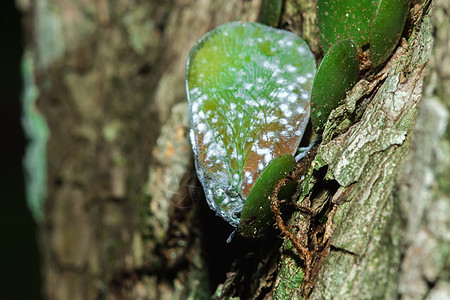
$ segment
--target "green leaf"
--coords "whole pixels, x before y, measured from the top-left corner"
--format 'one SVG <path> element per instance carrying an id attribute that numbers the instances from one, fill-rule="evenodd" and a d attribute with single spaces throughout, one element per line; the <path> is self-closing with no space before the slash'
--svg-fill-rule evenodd
<path id="1" fill-rule="evenodd" d="M 260 23 L 271 26 L 276 27 L 278 26 L 282 8 L 283 2 L 282 0 L 262 0 L 259 13 L 258 12 L 257 22 Z"/>
<path id="2" fill-rule="evenodd" d="M 318 0 L 318 24 L 320 32 L 320 39 L 323 50 L 327 52 L 332 45 L 343 39 L 352 39 L 359 49 L 370 42 L 370 36 L 372 25 L 377 9 L 379 1 L 369 0 Z"/>
<path id="3" fill-rule="evenodd" d="M 409 7 L 409 0 L 318 0 L 318 24 L 320 32 L 320 39 L 323 50 L 326 52 L 331 48 L 333 44 L 343 39 L 350 39 L 356 44 L 358 51 L 362 52 L 367 47 L 370 49 L 369 54 L 373 67 L 376 68 L 385 62 L 392 53 L 402 33 Z"/>
<path id="4" fill-rule="evenodd" d="M 352 41 L 348 40 L 341 40 L 333 45 L 326 54 L 319 67 L 315 77 L 311 95 L 311 120 L 314 131 L 318 133 L 322 132 L 332 110 L 336 108 L 341 100 L 345 98 L 346 92 L 350 90 L 354 85 L 358 78 L 359 67 L 358 66 L 359 62 L 356 48 Z"/>
<path id="5" fill-rule="evenodd" d="M 377 68 L 387 60 L 395 48 L 401 36 L 405 22 L 409 9 L 408 0 L 382 0 L 379 6 L 377 14 L 374 21 L 371 34 L 370 57 L 373 66 Z"/>
<path id="6" fill-rule="evenodd" d="M 244 237 L 257 237 L 268 228 L 274 224 L 273 214 L 271 210 L 269 197 L 272 193 L 277 182 L 286 177 L 287 174 L 293 171 L 295 164 L 295 160 L 293 156 L 289 154 L 285 154 L 273 159 L 263 171 L 256 181 L 249 194 L 242 210 L 239 231 Z"/>

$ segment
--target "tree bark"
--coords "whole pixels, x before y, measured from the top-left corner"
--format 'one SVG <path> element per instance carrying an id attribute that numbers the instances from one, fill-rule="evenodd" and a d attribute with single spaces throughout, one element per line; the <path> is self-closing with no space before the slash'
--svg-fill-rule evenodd
<path id="1" fill-rule="evenodd" d="M 134 1 L 16 0 L 26 15 L 27 45 L 23 66 L 25 83 L 24 110 L 27 131 L 33 142 L 27 152 L 29 204 L 39 224 L 45 299 L 200 299 L 238 297 L 242 299 L 298 298 L 305 295 L 313 299 L 346 298 L 369 298 L 436 299 L 440 294 L 450 297 L 449 258 L 449 136 L 447 123 L 450 92 L 449 62 L 445 52 L 449 45 L 447 0 L 436 0 L 430 4 L 414 6 L 420 21 L 405 31 L 405 39 L 379 77 L 360 81 L 347 97 L 344 105 L 337 109 L 303 183 L 303 194 L 298 203 L 323 203 L 329 218 L 322 247 L 313 251 L 313 279 L 308 286 L 302 280 L 304 263 L 287 240 L 281 244 L 276 232 L 256 242 L 236 237 L 229 246 L 224 242 L 231 230 L 206 207 L 195 173 L 188 135 L 189 125 L 184 83 L 185 62 L 190 49 L 201 36 L 218 25 L 232 20 L 255 21 L 262 3 L 258 0 L 208 0 Z M 318 58 L 320 54 L 315 23 L 315 7 L 311 1 L 288 1 L 284 3 L 280 25 L 304 37 Z M 311 244 L 317 225 L 296 212 L 289 221 L 299 227 L 298 239 Z"/>

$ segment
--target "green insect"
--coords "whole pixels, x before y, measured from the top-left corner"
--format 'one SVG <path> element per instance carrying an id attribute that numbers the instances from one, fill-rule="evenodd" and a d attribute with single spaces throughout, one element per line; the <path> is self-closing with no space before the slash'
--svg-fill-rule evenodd
<path id="1" fill-rule="evenodd" d="M 256 23 L 231 22 L 223 25 L 205 35 L 193 48 L 188 58 L 186 74 L 186 85 L 189 103 L 191 120 L 191 129 L 190 136 L 196 163 L 197 174 L 204 188 L 208 204 L 220 216 L 248 236 L 257 236 L 262 228 L 273 224 L 270 208 L 267 202 L 267 191 L 272 189 L 278 180 L 284 177 L 292 170 L 295 163 L 293 156 L 297 149 L 309 120 L 310 108 L 310 93 L 316 69 L 314 57 L 306 43 L 293 33 Z M 262 203 L 261 209 L 257 202 Z"/>
<path id="2" fill-rule="evenodd" d="M 306 43 L 293 33 L 257 23 L 232 22 L 220 26 L 205 35 L 193 48 L 188 58 L 186 72 L 186 84 L 191 122 L 190 136 L 198 176 L 203 186 L 208 204 L 217 214 L 227 221 L 246 237 L 256 237 L 274 223 L 269 198 L 277 182 L 293 171 L 296 163 L 294 157 L 309 120 L 311 102 L 311 122 L 315 131 L 321 133 L 331 112 L 345 96 L 346 92 L 357 82 L 359 69 L 359 52 L 368 51 L 373 67 L 378 68 L 391 54 L 401 34 L 407 11 L 407 0 L 360 1 L 352 0 L 318 0 L 320 38 L 325 55 L 317 71 L 314 57 Z"/>

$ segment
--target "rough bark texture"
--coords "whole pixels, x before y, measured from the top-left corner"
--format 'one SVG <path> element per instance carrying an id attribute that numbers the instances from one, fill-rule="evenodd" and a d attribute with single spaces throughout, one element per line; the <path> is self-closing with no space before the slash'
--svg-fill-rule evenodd
<path id="1" fill-rule="evenodd" d="M 17 2 L 26 14 L 27 46 L 23 69 L 26 87 L 24 97 L 25 115 L 30 123 L 28 133 L 34 141 L 33 153 L 26 166 L 33 169 L 28 181 L 38 186 L 29 192 L 34 215 L 40 222 L 40 242 L 43 259 L 44 289 L 46 299 L 209 299 L 220 282 L 214 297 L 298 299 L 302 293 L 302 262 L 287 241 L 281 248 L 274 237 L 252 242 L 236 238 L 230 246 L 224 243 L 227 232 L 205 207 L 194 173 L 192 155 L 187 135 L 188 123 L 184 81 L 185 60 L 190 49 L 203 34 L 220 24 L 233 20 L 255 21 L 261 1 L 228 0 L 114 1 L 39 0 L 34 2 L 22 0 Z M 328 230 L 329 243 L 316 255 L 314 288 L 306 290 L 312 299 L 337 298 L 439 299 L 442 294 L 450 297 L 449 235 L 450 155 L 448 123 L 450 63 L 445 55 L 450 46 L 448 18 L 449 6 L 446 0 L 437 0 L 433 7 L 436 39 L 431 66 L 425 67 L 431 52 L 433 27 L 428 8 L 415 29 L 410 28 L 411 38 L 403 43 L 379 78 L 360 82 L 348 97 L 345 105 L 335 112 L 334 124 L 325 136 L 304 184 L 304 191 L 314 191 L 308 200 L 327 198 L 331 201 L 336 193 L 349 192 L 345 204 L 336 201 L 328 206 L 338 209 Z M 313 1 L 286 1 L 280 25 L 305 37 L 316 55 L 320 56 Z M 311 231 L 312 225 L 297 213 L 291 221 Z M 358 116 L 357 120 L 346 120 L 349 115 Z M 421 85 L 426 73 L 428 80 Z M 233 266 L 226 265 L 235 259 Z"/>
<path id="2" fill-rule="evenodd" d="M 278 282 L 275 291 L 276 298 L 283 299 L 287 297 L 296 298 L 306 294 L 312 299 L 425 299 L 445 299 L 449 298 L 449 213 L 448 172 L 449 168 L 448 119 L 448 61 L 444 54 L 448 48 L 448 22 L 444 25 L 448 4 L 438 0 L 434 5 L 434 20 L 437 38 L 430 67 L 425 66 L 432 54 L 433 30 L 431 15 L 427 2 L 423 7 L 423 17 L 382 72 L 387 76 L 384 80 L 361 81 L 348 96 L 344 105 L 335 111 L 334 119 L 317 153 L 316 159 L 303 186 L 308 191 L 338 181 L 337 191 L 328 195 L 333 205 L 338 207 L 333 219 L 332 231 L 327 248 L 319 249 L 313 270 L 318 271 L 312 289 L 305 290 L 285 279 L 296 282 L 304 276 L 298 262 L 288 250 L 292 247 L 289 242 L 285 242 Z M 348 129 L 346 117 L 355 112 L 355 105 L 363 106 L 369 102 L 359 121 Z M 306 224 L 306 232 L 311 232 L 313 225 L 301 215 L 290 221 L 295 224 Z M 321 193 L 317 191 L 300 203 L 320 201 Z M 304 238 L 305 230 L 299 230 L 298 239 L 310 245 L 312 237 Z M 349 194 L 344 203 L 339 203 L 337 195 L 348 189 Z M 421 6 L 413 6 L 413 12 L 420 12 Z M 421 85 L 426 74 L 429 79 L 426 85 Z M 345 131 L 334 138 L 334 132 L 341 131 Z M 321 180 L 320 171 L 325 172 Z"/>

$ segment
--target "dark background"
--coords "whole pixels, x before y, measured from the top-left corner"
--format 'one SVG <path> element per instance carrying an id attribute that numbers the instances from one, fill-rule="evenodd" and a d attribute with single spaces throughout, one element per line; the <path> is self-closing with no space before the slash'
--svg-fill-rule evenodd
<path id="1" fill-rule="evenodd" d="M 40 290 L 40 282 L 39 257 L 36 240 L 36 227 L 25 201 L 24 175 L 22 167 L 22 160 L 26 143 L 26 139 L 21 124 L 21 101 L 20 97 L 22 86 L 20 68 L 24 42 L 22 32 L 22 23 L 21 16 L 13 0 L 2 0 L 0 4 L 0 60 L 1 64 L 0 73 L 0 122 L 1 139 L 0 154 L 0 165 L 2 170 L 0 182 L 1 191 L 0 206 L 0 299 L 41 299 Z"/>

